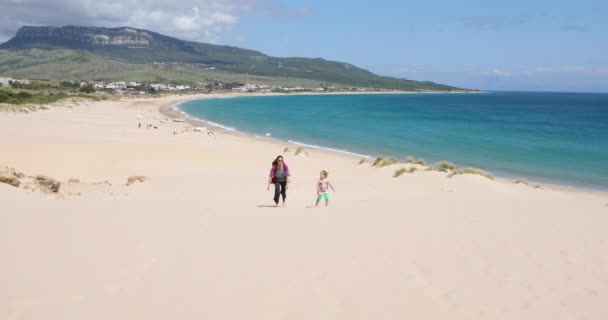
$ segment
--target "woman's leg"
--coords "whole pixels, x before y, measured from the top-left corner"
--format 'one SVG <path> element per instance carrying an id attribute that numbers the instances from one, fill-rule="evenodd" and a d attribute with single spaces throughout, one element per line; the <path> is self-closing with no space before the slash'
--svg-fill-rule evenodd
<path id="1" fill-rule="evenodd" d="M 287 195 L 286 196 L 287 187 L 286 189 L 287 183 L 287 181 L 283 181 L 282 183 L 281 181 L 281 196 L 282 194 L 283 203 L 285 203 Z"/>
<path id="2" fill-rule="evenodd" d="M 278 205 L 279 201 L 279 196 L 281 193 L 280 187 L 280 183 L 278 182 L 274 182 L 275 190 L 274 194 L 274 198 L 273 199 L 276 205 Z"/>

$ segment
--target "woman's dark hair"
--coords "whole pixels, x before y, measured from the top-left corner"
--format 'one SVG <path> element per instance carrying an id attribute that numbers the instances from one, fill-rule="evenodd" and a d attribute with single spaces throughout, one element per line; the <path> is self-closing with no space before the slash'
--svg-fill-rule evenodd
<path id="1" fill-rule="evenodd" d="M 276 166 L 278 163 L 279 158 L 283 159 L 283 156 L 282 155 L 278 155 L 272 163 L 273 166 Z"/>

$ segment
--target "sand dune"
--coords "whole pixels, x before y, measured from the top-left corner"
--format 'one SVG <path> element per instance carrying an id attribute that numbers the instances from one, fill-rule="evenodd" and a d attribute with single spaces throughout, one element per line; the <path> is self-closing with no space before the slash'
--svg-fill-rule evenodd
<path id="1" fill-rule="evenodd" d="M 605 193 L 533 188 L 463 173 L 450 178 L 444 173 L 420 170 L 392 177 L 401 164 L 378 168 L 359 163 L 359 158 L 312 149 L 295 156 L 296 147 L 217 130 L 213 137 L 189 129 L 190 123 L 166 122 L 158 109 L 185 98 L 172 96 L 158 99 L 96 102 L 72 108 L 58 108 L 26 114 L 0 114 L 0 164 L 30 175 L 46 175 L 63 183 L 58 193 L 41 193 L 0 183 L 0 319 L 541 319 L 606 319 L 608 315 L 608 197 Z M 274 208 L 266 183 L 270 162 L 277 154 L 283 154 L 293 173 L 286 208 Z M 315 178 L 325 168 L 337 190 L 329 208 L 315 208 Z M 145 176 L 150 180 L 126 185 L 131 176 Z M 143 128 L 138 128 L 138 115 L 142 117 Z M 146 130 L 147 123 L 158 127 Z"/>

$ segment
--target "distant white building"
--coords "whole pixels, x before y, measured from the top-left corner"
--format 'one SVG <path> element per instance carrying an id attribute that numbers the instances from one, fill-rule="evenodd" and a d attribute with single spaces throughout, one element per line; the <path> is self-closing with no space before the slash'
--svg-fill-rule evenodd
<path id="1" fill-rule="evenodd" d="M 16 79 L 4 77 L 0 77 L 0 83 L 3 85 L 7 85 L 7 86 L 14 83 L 19 84 L 31 84 L 31 80 L 23 79 Z"/>
<path id="2" fill-rule="evenodd" d="M 0 84 L 8 86 L 12 81 L 14 79 L 5 77 L 0 77 Z"/>
<path id="3" fill-rule="evenodd" d="M 250 84 L 245 84 L 245 85 L 241 87 L 237 87 L 232 89 L 233 92 L 251 92 L 255 91 L 258 87 L 256 85 Z"/>
<path id="4" fill-rule="evenodd" d="M 119 90 L 126 89 L 126 84 L 124 81 L 120 81 L 118 82 L 112 82 L 105 85 L 104 88 L 107 89 L 115 90 L 117 89 Z"/>

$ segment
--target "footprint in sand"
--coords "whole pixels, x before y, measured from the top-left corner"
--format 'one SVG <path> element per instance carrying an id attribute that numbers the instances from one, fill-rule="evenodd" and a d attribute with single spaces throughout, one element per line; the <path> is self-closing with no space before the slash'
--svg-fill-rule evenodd
<path id="1" fill-rule="evenodd" d="M 116 285 L 107 285 L 103 288 L 104 292 L 108 293 L 109 294 L 115 294 L 120 292 L 124 292 L 128 287 L 124 285 L 118 284 L 114 284 Z"/>
<path id="2" fill-rule="evenodd" d="M 38 301 L 38 299 L 34 298 L 21 298 L 23 299 L 18 299 L 11 301 L 10 305 L 17 308 L 28 308 L 34 306 Z"/>
<path id="3" fill-rule="evenodd" d="M 78 303 L 83 302 L 86 298 L 86 294 L 82 293 L 80 293 L 73 295 L 70 299 L 70 301 L 73 303 Z"/>

